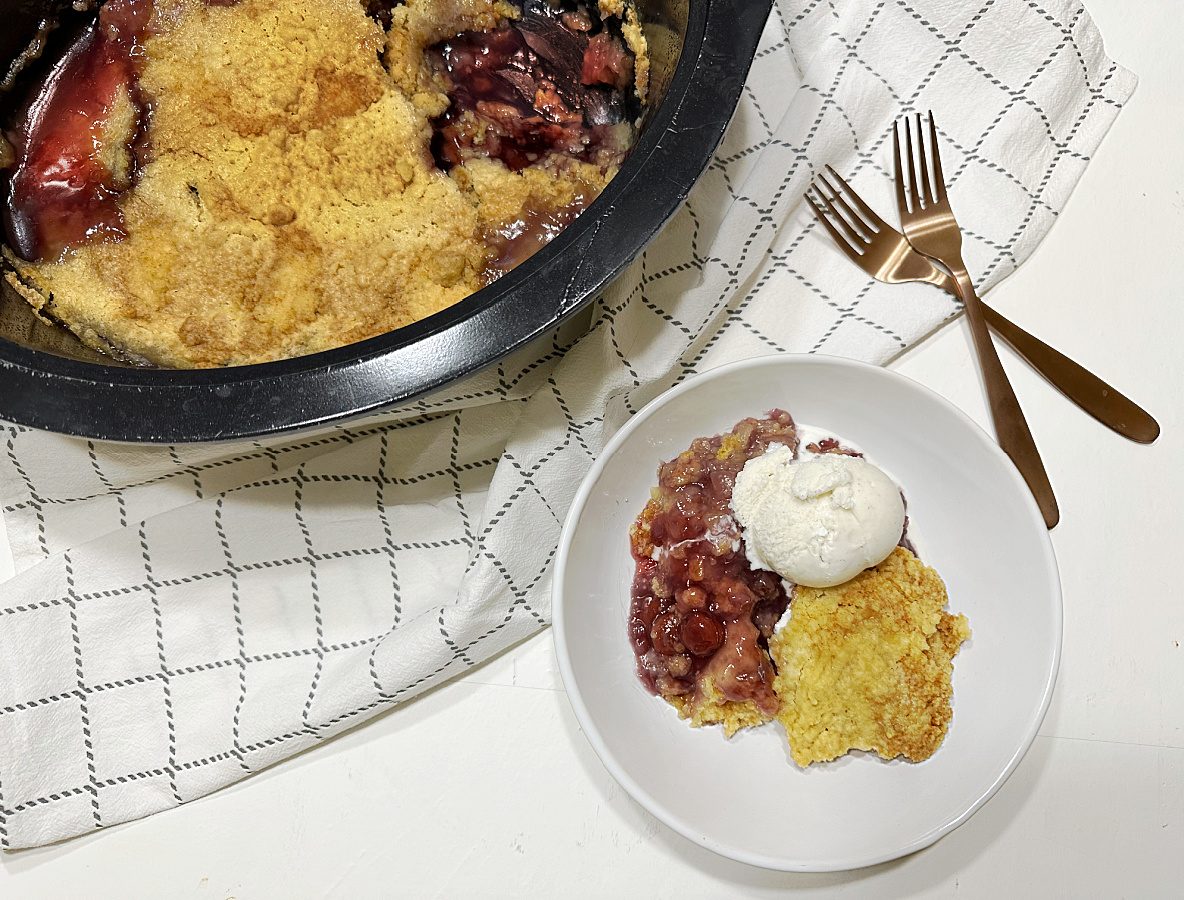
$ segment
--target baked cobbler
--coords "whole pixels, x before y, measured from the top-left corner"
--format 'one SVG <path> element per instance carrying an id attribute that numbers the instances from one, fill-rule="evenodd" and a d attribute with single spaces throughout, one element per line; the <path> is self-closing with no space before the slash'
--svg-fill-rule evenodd
<path id="1" fill-rule="evenodd" d="M 776 719 L 784 727 L 794 761 L 803 767 L 860 749 L 919 762 L 939 748 L 952 717 L 952 660 L 969 634 L 967 619 L 946 612 L 947 594 L 940 576 L 915 557 L 900 487 L 856 450 L 831 437 L 804 443 L 789 413 L 778 409 L 759 419 L 744 419 L 726 434 L 695 439 L 687 450 L 660 466 L 652 496 L 630 529 L 634 571 L 628 629 L 641 682 L 696 726 L 721 724 L 726 735 Z"/>
<path id="2" fill-rule="evenodd" d="M 530 256 L 579 214 L 611 180 L 629 150 L 647 89 L 647 48 L 635 11 L 621 0 L 364 0 L 108 0 L 31 92 L 0 140 L 0 166 L 7 169 L 4 210 L 6 277 L 44 318 L 69 326 L 86 344 L 130 361 L 180 368 L 240 365 L 316 352 L 391 331 L 453 305 Z"/>

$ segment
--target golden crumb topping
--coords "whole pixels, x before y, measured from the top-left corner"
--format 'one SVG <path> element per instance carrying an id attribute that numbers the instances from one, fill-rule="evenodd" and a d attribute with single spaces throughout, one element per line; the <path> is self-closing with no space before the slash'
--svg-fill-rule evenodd
<path id="1" fill-rule="evenodd" d="M 664 697 L 692 727 L 701 727 L 719 724 L 727 737 L 731 737 L 740 730 L 760 725 L 771 720 L 754 701 L 728 701 L 715 685 L 714 679 L 710 673 L 705 673 L 700 677 L 695 693 L 687 695 L 671 695 Z"/>
<path id="2" fill-rule="evenodd" d="M 929 758 L 942 743 L 952 716 L 952 659 L 971 632 L 965 616 L 946 613 L 947 593 L 940 576 L 906 550 L 898 547 L 884 562 L 842 585 L 824 589 L 797 588 L 788 623 L 769 643 L 778 672 L 774 687 L 782 704 L 778 717 L 787 733 L 793 759 L 801 766 L 836 758 L 853 749 L 873 751 L 885 758 L 903 756 L 915 762 Z"/>
<path id="3" fill-rule="evenodd" d="M 386 333 L 444 309 L 485 286 L 493 253 L 491 241 L 533 209 L 583 209 L 615 173 L 577 160 L 514 172 L 494 160 L 471 160 L 444 174 L 432 160 L 432 118 L 448 108 L 449 99 L 425 60 L 425 48 L 451 34 L 493 28 L 518 12 L 503 0 L 410 0 L 394 8 L 388 34 L 366 14 L 358 0 L 244 0 L 228 7 L 199 0 L 156 0 L 139 87 L 152 102 L 149 158 L 120 204 L 128 237 L 120 241 L 87 243 L 54 260 L 28 263 L 4 247 L 8 281 L 46 318 L 65 324 L 90 345 L 168 367 L 208 367 L 247 364 L 302 355 Z M 127 159 L 111 158 L 111 171 L 128 169 Z"/>
<path id="4" fill-rule="evenodd" d="M 159 97 L 152 123 L 152 158 L 124 205 L 127 240 L 82 246 L 55 264 L 26 264 L 9 257 L 36 307 L 52 294 L 50 314 L 75 326 L 91 327 L 125 350 L 162 365 L 206 367 L 257 362 L 301 354 L 372 336 L 434 313 L 478 289 L 486 257 L 474 204 L 449 178 L 435 170 L 426 148 L 428 122 L 393 85 L 380 60 L 383 33 L 354 0 L 321 0 L 307 7 L 284 0 L 244 0 L 236 7 L 207 6 L 195 0 L 157 2 L 157 15 L 176 24 L 151 40 L 141 83 L 150 96 Z"/>

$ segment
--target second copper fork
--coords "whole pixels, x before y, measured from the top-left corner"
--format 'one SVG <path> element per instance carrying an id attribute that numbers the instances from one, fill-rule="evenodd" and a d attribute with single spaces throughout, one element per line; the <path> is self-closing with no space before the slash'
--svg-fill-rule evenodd
<path id="1" fill-rule="evenodd" d="M 953 278 L 915 250 L 902 233 L 885 222 L 833 168 L 828 165 L 813 186 L 814 196 L 807 194 L 806 199 L 816 216 L 843 252 L 872 278 L 890 284 L 921 282 L 937 286 L 956 299 L 960 299 L 956 283 Z M 982 307 L 988 324 L 1030 364 L 1072 401 L 1102 424 L 1129 439 L 1141 443 L 1151 443 L 1159 437 L 1160 427 L 1153 417 L 1132 400 L 1084 367 L 983 303 Z"/>
<path id="2" fill-rule="evenodd" d="M 1055 527 L 1060 517 L 1058 505 L 1045 467 L 1013 388 L 989 334 L 981 301 L 977 295 L 963 259 L 962 234 L 948 201 L 935 125 L 931 114 L 929 147 L 925 146 L 918 115 L 916 141 L 907 118 L 902 143 L 898 129 L 894 144 L 896 168 L 898 206 L 904 233 L 915 250 L 941 263 L 951 273 L 957 284 L 979 361 L 999 445 L 1014 463 L 1035 498 L 1048 527 Z M 907 186 L 902 167 L 902 157 L 909 160 Z M 930 154 L 932 158 L 932 180 L 930 176 Z"/>

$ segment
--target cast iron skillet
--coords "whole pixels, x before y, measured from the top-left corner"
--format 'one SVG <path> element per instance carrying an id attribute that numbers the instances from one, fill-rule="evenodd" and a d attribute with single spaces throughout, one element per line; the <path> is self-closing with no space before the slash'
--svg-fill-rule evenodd
<path id="1" fill-rule="evenodd" d="M 655 75 L 649 116 L 634 151 L 604 193 L 550 245 L 497 282 L 432 317 L 390 333 L 330 351 L 278 362 L 213 370 L 136 369 L 105 361 L 56 329 L 39 324 L 10 292 L 0 310 L 0 419 L 69 434 L 116 441 L 175 443 L 252 437 L 335 422 L 406 401 L 475 372 L 556 325 L 594 298 L 648 243 L 679 206 L 709 162 L 734 111 L 773 0 L 637 0 L 650 38 Z M 32 36 L 49 0 L 0 0 L 0 18 L 7 22 L 0 37 L 0 78 L 15 52 Z"/>

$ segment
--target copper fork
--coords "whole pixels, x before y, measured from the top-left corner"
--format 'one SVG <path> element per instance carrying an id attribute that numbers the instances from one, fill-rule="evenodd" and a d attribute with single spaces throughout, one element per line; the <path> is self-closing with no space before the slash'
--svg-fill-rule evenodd
<path id="1" fill-rule="evenodd" d="M 1054 528 L 1060 517 L 1055 495 L 1029 427 L 988 331 L 982 304 L 976 293 L 962 256 L 962 234 L 949 203 L 942 171 L 936 128 L 931 113 L 929 121 L 930 138 L 928 153 L 921 133 L 920 116 L 916 116 L 917 132 L 915 141 L 910 121 L 906 119 L 902 145 L 900 129 L 896 128 L 894 147 L 898 205 L 904 233 L 913 248 L 943 265 L 953 276 L 961 296 L 982 372 L 999 445 L 1012 460 L 1035 498 L 1048 528 Z M 901 157 L 909 158 L 909 179 L 906 187 Z M 929 153 L 932 157 L 933 177 L 931 181 L 928 161 Z"/>
<path id="2" fill-rule="evenodd" d="M 874 279 L 891 284 L 917 282 L 933 284 L 959 300 L 960 296 L 955 279 L 912 248 L 903 234 L 882 220 L 838 173 L 828 165 L 825 174 L 820 172 L 813 187 L 816 196 L 805 195 L 816 216 L 843 252 L 858 266 Z M 1102 424 L 1127 438 L 1140 443 L 1151 443 L 1159 437 L 1161 427 L 1152 416 L 1133 401 L 1081 365 L 1017 325 L 984 302 L 982 308 L 988 325 L 1068 398 Z"/>

